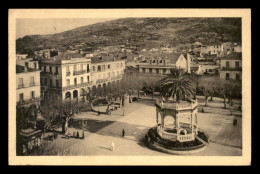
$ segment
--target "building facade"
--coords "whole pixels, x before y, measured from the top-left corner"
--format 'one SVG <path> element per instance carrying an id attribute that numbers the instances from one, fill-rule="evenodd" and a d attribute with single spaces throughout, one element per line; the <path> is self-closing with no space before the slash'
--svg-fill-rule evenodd
<path id="1" fill-rule="evenodd" d="M 56 95 L 62 99 L 62 101 L 73 102 L 81 102 L 86 100 L 86 95 L 89 91 L 94 90 L 94 91 L 98 88 L 105 88 L 111 83 L 116 82 L 118 83 L 122 78 L 123 73 L 124 75 L 125 64 L 124 60 L 109 59 L 91 58 L 84 57 L 80 54 L 74 53 L 64 53 L 56 56 L 50 59 L 42 60 L 40 61 L 41 77 L 42 94 L 47 98 Z"/>
<path id="2" fill-rule="evenodd" d="M 152 56 L 148 57 L 146 62 L 140 62 L 138 66 L 139 66 L 139 73 L 142 73 L 143 75 L 148 74 L 158 75 L 162 75 L 170 73 L 170 69 L 175 68 L 180 68 L 185 70 L 185 71 L 190 73 L 190 54 L 183 54 L 174 53 L 170 54 L 161 54 L 157 56 Z"/>
<path id="3" fill-rule="evenodd" d="M 41 86 L 43 86 L 42 91 L 44 97 L 50 97 L 54 95 L 58 95 L 64 101 L 77 102 L 81 99 L 84 100 L 84 91 L 87 91 L 92 85 L 90 72 L 91 60 L 82 56 L 79 54 L 60 54 L 50 59 L 42 60 L 40 61 L 41 75 Z"/>
<path id="4" fill-rule="evenodd" d="M 231 53 L 220 60 L 221 64 L 220 74 L 220 78 L 224 79 L 228 79 L 241 80 L 242 78 L 242 53 Z"/>
<path id="5" fill-rule="evenodd" d="M 28 107 L 29 107 L 32 105 L 39 107 L 41 98 L 40 95 L 40 70 L 29 68 L 25 66 L 16 65 L 16 98 L 17 106 Z"/>
<path id="6" fill-rule="evenodd" d="M 92 67 L 91 77 L 93 82 L 92 85 L 92 90 L 95 91 L 98 89 L 100 90 L 102 88 L 105 90 L 107 87 L 113 84 L 118 84 L 122 78 L 124 74 L 125 66 L 125 60 L 117 59 L 112 56 L 106 57 L 108 56 L 105 56 L 101 58 L 93 58 L 92 60 L 91 69 Z"/>

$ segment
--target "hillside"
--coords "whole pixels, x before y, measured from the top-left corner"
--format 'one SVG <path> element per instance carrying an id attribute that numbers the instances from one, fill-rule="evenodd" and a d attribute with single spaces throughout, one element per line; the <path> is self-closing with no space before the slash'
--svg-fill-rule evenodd
<path id="1" fill-rule="evenodd" d="M 219 43 L 229 41 L 241 43 L 241 18 L 124 18 L 122 19 L 114 20 L 81 27 L 61 33 L 50 35 L 33 35 L 24 37 L 16 40 L 17 48 L 17 53 L 29 53 L 35 50 L 47 48 L 54 48 L 71 45 L 77 43 L 81 43 L 83 42 L 94 49 L 99 46 L 118 45 L 129 43 L 138 44 L 142 47 L 157 47 L 161 45 L 178 46 L 185 44 L 194 43 L 195 41 L 199 41 L 206 45 L 212 43 Z"/>

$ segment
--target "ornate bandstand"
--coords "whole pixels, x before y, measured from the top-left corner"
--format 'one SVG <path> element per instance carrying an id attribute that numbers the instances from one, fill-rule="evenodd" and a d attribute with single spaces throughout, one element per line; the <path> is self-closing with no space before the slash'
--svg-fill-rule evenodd
<path id="1" fill-rule="evenodd" d="M 175 141 L 179 140 L 178 141 L 182 142 L 191 141 L 195 139 L 197 135 L 198 127 L 197 121 L 198 105 L 197 99 L 195 100 L 190 99 L 189 101 L 178 101 L 180 102 L 167 101 L 165 102 L 161 100 L 155 102 L 156 110 L 157 134 L 161 136 L 161 138 L 170 140 Z M 166 118 L 169 119 L 170 117 L 171 122 L 165 122 Z"/>

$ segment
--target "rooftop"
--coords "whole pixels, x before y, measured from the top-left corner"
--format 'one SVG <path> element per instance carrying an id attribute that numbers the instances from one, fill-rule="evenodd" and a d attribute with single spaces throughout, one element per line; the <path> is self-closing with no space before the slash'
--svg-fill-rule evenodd
<path id="1" fill-rule="evenodd" d="M 242 53 L 240 52 L 233 52 L 229 54 L 222 58 L 221 60 L 242 60 Z"/>
<path id="2" fill-rule="evenodd" d="M 16 66 L 16 73 L 25 73 L 25 66 L 17 65 Z M 28 66 L 27 71 L 28 72 L 32 72 L 39 71 L 41 70 L 30 68 Z"/>

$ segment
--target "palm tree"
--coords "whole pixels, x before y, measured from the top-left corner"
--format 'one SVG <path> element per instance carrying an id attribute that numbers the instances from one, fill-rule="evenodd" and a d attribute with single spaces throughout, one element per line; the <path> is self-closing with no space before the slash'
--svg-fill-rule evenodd
<path id="1" fill-rule="evenodd" d="M 192 82 L 187 73 L 186 75 L 182 69 L 178 68 L 180 69 L 171 69 L 170 74 L 169 74 L 164 78 L 162 80 L 162 92 L 163 96 L 169 97 L 173 97 L 178 103 L 181 99 L 185 99 L 184 100 L 189 97 L 194 97 L 195 95 L 196 84 L 193 82 Z"/>

